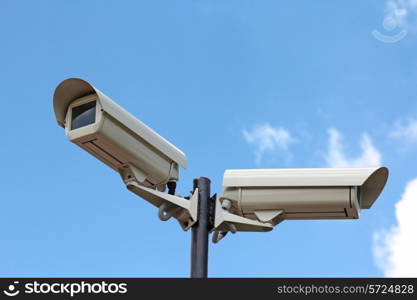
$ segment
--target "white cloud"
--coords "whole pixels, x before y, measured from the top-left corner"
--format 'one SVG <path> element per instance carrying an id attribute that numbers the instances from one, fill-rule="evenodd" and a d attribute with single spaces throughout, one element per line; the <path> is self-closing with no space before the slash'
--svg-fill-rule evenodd
<path id="1" fill-rule="evenodd" d="M 295 140 L 288 131 L 280 127 L 276 128 L 272 127 L 270 124 L 266 123 L 257 125 L 250 131 L 243 130 L 242 133 L 247 143 L 255 145 L 256 148 L 255 153 L 255 160 L 258 165 L 261 163 L 262 158 L 266 152 L 271 152 L 277 150 L 281 150 L 288 153 L 288 148 L 290 144 L 294 142 Z"/>
<path id="2" fill-rule="evenodd" d="M 341 168 L 354 167 L 373 167 L 381 165 L 381 155 L 379 151 L 375 148 L 370 137 L 365 133 L 361 136 L 360 146 L 362 150 L 362 154 L 358 157 L 354 158 L 350 158 L 345 155 L 342 142 L 342 136 L 339 131 L 331 127 L 328 131 L 329 136 L 328 151 L 326 156 L 326 160 L 328 167 L 337 167 Z"/>
<path id="3" fill-rule="evenodd" d="M 386 6 L 385 13 L 386 11 L 385 21 L 388 24 L 384 24 L 389 28 L 390 24 L 395 27 L 398 26 L 408 29 L 416 29 L 417 4 L 417 0 L 389 0 L 386 2 Z"/>
<path id="4" fill-rule="evenodd" d="M 391 131 L 389 135 L 390 137 L 400 139 L 409 142 L 417 142 L 417 120 L 411 119 L 410 119 L 406 125 L 402 122 L 397 122 L 393 131 Z"/>
<path id="5" fill-rule="evenodd" d="M 415 179 L 408 183 L 400 201 L 395 206 L 397 225 L 392 226 L 389 230 L 378 231 L 374 235 L 374 256 L 378 265 L 383 271 L 386 277 L 417 277 L 417 219 L 415 215 L 417 208 L 417 179 Z"/>

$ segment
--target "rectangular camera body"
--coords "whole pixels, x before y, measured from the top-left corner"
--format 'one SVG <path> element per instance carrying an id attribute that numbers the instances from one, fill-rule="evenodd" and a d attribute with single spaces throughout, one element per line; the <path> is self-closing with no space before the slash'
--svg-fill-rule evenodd
<path id="1" fill-rule="evenodd" d="M 116 171 L 120 173 L 125 182 L 134 177 L 140 183 L 146 186 L 153 187 L 164 184 L 169 181 L 178 180 L 179 174 L 179 164 L 185 167 L 185 155 L 178 149 L 132 115 L 101 93 L 97 92 L 74 100 L 69 104 L 65 119 L 65 131 L 68 139 L 88 152 Z"/>
<path id="2" fill-rule="evenodd" d="M 355 219 L 359 218 L 361 208 L 369 208 L 375 200 L 386 181 L 385 174 L 386 168 L 365 168 L 335 169 L 264 169 L 242 170 L 226 170 L 223 179 L 223 189 L 221 201 L 228 199 L 231 203 L 230 212 L 251 219 L 265 220 L 274 219 L 274 223 L 287 219 Z"/>

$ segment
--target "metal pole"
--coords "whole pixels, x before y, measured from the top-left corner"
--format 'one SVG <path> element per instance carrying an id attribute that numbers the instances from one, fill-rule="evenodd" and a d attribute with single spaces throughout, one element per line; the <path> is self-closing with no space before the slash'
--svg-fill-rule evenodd
<path id="1" fill-rule="evenodd" d="M 210 197 L 210 180 L 204 177 L 200 177 L 193 180 L 193 190 L 198 189 L 198 221 L 192 228 L 191 258 L 191 278 L 207 278 L 208 260 L 208 244 L 209 234 L 212 226 L 211 221 L 212 212 L 213 208 L 212 201 Z"/>

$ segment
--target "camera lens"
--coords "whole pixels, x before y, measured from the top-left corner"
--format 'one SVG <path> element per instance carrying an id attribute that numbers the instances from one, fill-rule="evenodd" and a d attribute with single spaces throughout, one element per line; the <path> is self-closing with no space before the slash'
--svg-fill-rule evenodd
<path id="1" fill-rule="evenodd" d="M 95 123 L 96 107 L 96 101 L 92 101 L 75 107 L 73 107 L 72 110 L 71 131 L 72 130 L 89 125 Z"/>

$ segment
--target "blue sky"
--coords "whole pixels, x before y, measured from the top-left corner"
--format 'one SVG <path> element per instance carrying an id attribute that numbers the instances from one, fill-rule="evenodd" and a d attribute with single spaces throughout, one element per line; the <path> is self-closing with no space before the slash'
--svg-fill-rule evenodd
<path id="1" fill-rule="evenodd" d="M 355 277 L 417 275 L 414 213 L 417 199 L 417 175 L 415 155 L 417 148 L 417 29 L 415 25 L 416 1 L 201 1 L 20 1 L 2 0 L 0 4 L 0 79 L 2 91 L 0 200 L 0 276 L 96 276 L 185 277 L 189 276 L 190 232 L 184 233 L 175 221 L 160 222 L 154 207 L 125 189 L 119 175 L 68 141 L 62 128 L 57 126 L 52 107 L 53 91 L 59 82 L 70 77 L 80 77 L 89 81 L 185 152 L 189 168 L 182 171 L 178 191 L 185 196 L 192 187 L 192 179 L 199 176 L 212 178 L 212 192 L 220 192 L 223 170 L 237 168 L 277 168 L 384 165 L 390 168 L 389 183 L 371 210 L 363 211 L 361 219 L 354 221 L 285 221 L 269 233 L 237 233 L 210 247 L 209 277 L 233 276 L 244 277 L 350 276 Z"/>

